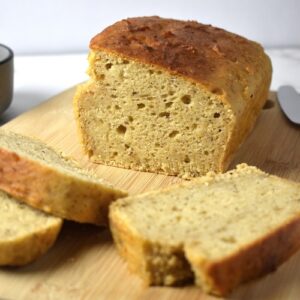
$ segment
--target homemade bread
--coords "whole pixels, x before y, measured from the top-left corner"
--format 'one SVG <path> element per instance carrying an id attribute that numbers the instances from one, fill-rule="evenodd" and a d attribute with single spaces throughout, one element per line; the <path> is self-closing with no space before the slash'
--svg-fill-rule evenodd
<path id="1" fill-rule="evenodd" d="M 209 174 L 199 179 L 163 190 L 121 199 L 113 203 L 110 208 L 110 220 L 113 236 L 120 254 L 126 259 L 131 270 L 141 276 L 148 285 L 175 285 L 194 278 L 196 284 L 202 287 L 204 291 L 218 295 L 225 295 L 240 283 L 273 271 L 300 248 L 300 185 L 265 173 L 256 168 L 241 164 L 236 169 L 223 174 Z"/>
<path id="2" fill-rule="evenodd" d="M 182 21 L 152 17 L 142 17 L 120 21 L 109 27 L 92 39 L 90 44 L 89 69 L 90 81 L 79 87 L 74 100 L 74 108 L 79 130 L 80 138 L 84 149 L 92 161 L 109 165 L 186 177 L 203 175 L 210 171 L 220 172 L 225 171 L 237 149 L 251 129 L 267 97 L 272 73 L 270 60 L 259 44 L 224 30 L 192 21 Z"/>
<path id="3" fill-rule="evenodd" d="M 62 221 L 60 218 L 54 217 L 46 214 L 17 201 L 17 200 L 1 191 L 0 192 L 0 264 L 1 266 L 6 265 L 15 265 L 13 266 L 23 265 L 33 261 L 47 251 L 54 243 L 61 229 Z"/>
<path id="4" fill-rule="evenodd" d="M 63 218 L 80 222 L 99 224 L 103 224 L 107 223 L 108 206 L 110 202 L 119 197 L 123 197 L 127 194 L 122 191 L 115 189 L 111 185 L 79 168 L 73 161 L 64 157 L 40 141 L 14 133 L 1 130 L 0 133 L 0 188 L 20 200 L 25 202 L 33 207 Z"/>

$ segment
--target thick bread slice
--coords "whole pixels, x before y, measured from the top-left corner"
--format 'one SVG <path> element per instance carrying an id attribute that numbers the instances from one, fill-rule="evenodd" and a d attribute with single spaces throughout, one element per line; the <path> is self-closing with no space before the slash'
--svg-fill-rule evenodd
<path id="1" fill-rule="evenodd" d="M 184 177 L 196 177 L 204 175 L 209 171 L 225 172 L 234 154 L 252 128 L 267 97 L 271 79 L 272 69 L 270 59 L 259 44 L 224 30 L 192 21 L 183 21 L 153 17 L 138 17 L 120 21 L 107 28 L 92 39 L 90 43 L 89 68 L 90 81 L 79 87 L 74 98 L 74 111 L 83 148 L 92 161 L 103 164 Z"/>
<path id="2" fill-rule="evenodd" d="M 210 174 L 194 181 L 164 190 L 121 199 L 112 204 L 110 210 L 110 220 L 112 232 L 119 252 L 128 262 L 130 269 L 140 275 L 149 285 L 172 285 L 194 278 L 197 285 L 201 286 L 206 292 L 224 296 L 240 283 L 273 271 L 300 248 L 300 185 L 265 173 L 256 168 L 241 164 L 234 170 L 221 175 Z"/>
<path id="3" fill-rule="evenodd" d="M 4 192 L 0 191 L 0 264 L 1 266 L 6 265 L 17 266 L 26 264 L 31 262 L 46 252 L 54 243 L 60 231 L 62 224 L 62 219 L 48 215 L 42 212 L 32 208 L 18 201 Z"/>
<path id="4" fill-rule="evenodd" d="M 59 217 L 80 222 L 92 223 L 101 225 L 107 223 L 108 206 L 110 202 L 120 197 L 124 197 L 126 193 L 116 189 L 101 179 L 95 177 L 80 168 L 72 161 L 64 157 L 40 141 L 14 133 L 1 130 L 0 133 L 0 189 L 1 189 L 32 206 Z"/>

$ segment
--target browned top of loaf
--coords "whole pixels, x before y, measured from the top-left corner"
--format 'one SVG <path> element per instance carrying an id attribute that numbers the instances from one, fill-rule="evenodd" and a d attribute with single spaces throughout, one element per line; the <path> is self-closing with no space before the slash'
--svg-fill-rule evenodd
<path id="1" fill-rule="evenodd" d="M 253 76 L 261 73 L 260 80 L 265 77 L 266 84 L 270 81 L 271 71 L 271 64 L 260 45 L 245 38 L 210 25 L 204 25 L 194 21 L 182 21 L 155 17 L 143 17 L 131 18 L 120 21 L 107 28 L 91 40 L 90 46 L 91 50 L 103 50 L 115 53 L 150 64 L 165 68 L 174 73 L 182 75 L 204 85 L 217 94 L 226 94 L 231 98 L 228 93 L 240 94 L 245 92 L 251 95 L 251 88 L 255 89 L 261 82 L 253 81 Z"/>

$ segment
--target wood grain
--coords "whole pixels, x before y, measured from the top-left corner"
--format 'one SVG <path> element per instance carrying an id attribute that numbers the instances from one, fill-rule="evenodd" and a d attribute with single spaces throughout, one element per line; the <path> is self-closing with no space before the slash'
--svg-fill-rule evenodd
<path id="1" fill-rule="evenodd" d="M 103 228 L 66 222 L 58 240 L 54 247 L 47 254 L 31 265 L 20 268 L 0 268 L 0 298 L 9 299 L 114 299 L 150 299 L 177 300 L 190 299 L 211 300 L 216 298 L 203 294 L 199 288 L 188 286 L 182 288 L 144 287 L 138 278 L 128 272 L 125 264 L 116 253 L 109 231 Z M 5 128 L 27 135 L 36 136 L 50 145 L 77 159 L 83 167 L 110 181 L 115 185 L 132 193 L 137 193 L 167 186 L 182 181 L 179 178 L 97 165 L 89 162 L 82 152 L 78 142 L 72 110 L 72 97 L 74 93 L 74 87 L 55 97 L 6 124 Z M 267 107 L 262 112 L 254 129 L 239 151 L 231 167 L 242 161 L 254 165 L 268 172 L 300 182 L 300 128 L 295 126 L 288 122 L 279 109 L 275 94 L 271 93 Z M 300 253 L 292 258 L 275 272 L 261 279 L 242 285 L 228 299 L 258 300 L 299 299 L 300 287 L 298 280 L 300 276 Z"/>

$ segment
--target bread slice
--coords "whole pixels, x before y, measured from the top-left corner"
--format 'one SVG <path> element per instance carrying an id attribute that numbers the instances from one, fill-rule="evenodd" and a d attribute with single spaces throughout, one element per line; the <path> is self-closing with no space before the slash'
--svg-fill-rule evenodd
<path id="1" fill-rule="evenodd" d="M 272 70 L 270 60 L 259 44 L 221 29 L 191 21 L 182 21 L 152 17 L 142 17 L 123 20 L 112 25 L 93 38 L 90 43 L 89 68 L 90 81 L 79 87 L 74 99 L 74 109 L 83 148 L 92 161 L 109 165 L 185 177 L 193 177 L 204 175 L 209 171 L 221 172 L 225 171 L 234 154 L 253 126 L 268 95 Z"/>
<path id="2" fill-rule="evenodd" d="M 139 274 L 148 285 L 174 285 L 193 278 L 196 284 L 206 292 L 218 295 L 225 295 L 242 282 L 258 277 L 274 270 L 300 248 L 300 184 L 292 182 L 267 174 L 256 168 L 241 164 L 236 169 L 220 175 L 209 174 L 194 181 L 163 190 L 121 199 L 112 204 L 110 210 L 111 229 L 119 252 L 127 261 L 131 270 Z"/>
<path id="3" fill-rule="evenodd" d="M 0 191 L 0 262 L 0 266 L 8 265 L 15 266 L 23 265 L 31 262 L 46 252 L 54 243 L 60 231 L 62 224 L 62 219 L 48 215 L 42 212 L 32 208 L 18 201 L 4 192 Z"/>
<path id="4" fill-rule="evenodd" d="M 127 193 L 116 189 L 101 179 L 95 177 L 85 171 L 77 166 L 74 161 L 66 158 L 42 142 L 34 139 L 10 132 L 1 130 L 0 133 L 0 188 L 20 200 L 34 207 L 59 217 L 80 222 L 92 223 L 101 225 L 107 223 L 108 207 L 110 202 L 120 197 L 124 197 Z"/>

